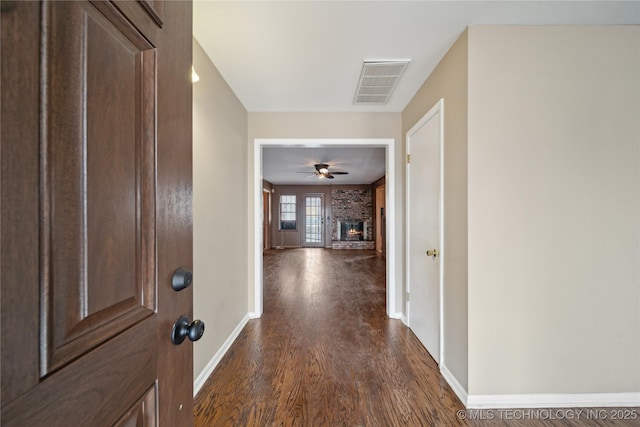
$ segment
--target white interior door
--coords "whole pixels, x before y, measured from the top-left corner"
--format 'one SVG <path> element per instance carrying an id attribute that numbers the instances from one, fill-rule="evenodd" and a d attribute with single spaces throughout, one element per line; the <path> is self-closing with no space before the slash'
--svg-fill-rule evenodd
<path id="1" fill-rule="evenodd" d="M 304 208 L 304 227 L 303 246 L 308 247 L 324 247 L 324 213 L 323 194 L 305 194 L 303 198 Z"/>
<path id="2" fill-rule="evenodd" d="M 442 304 L 442 279 L 441 274 L 442 228 L 441 208 L 442 204 L 442 160 L 441 156 L 442 138 L 442 99 L 407 133 L 407 151 L 410 156 L 407 171 L 407 279 L 409 296 L 408 307 L 408 325 L 439 365 L 441 358 Z"/>

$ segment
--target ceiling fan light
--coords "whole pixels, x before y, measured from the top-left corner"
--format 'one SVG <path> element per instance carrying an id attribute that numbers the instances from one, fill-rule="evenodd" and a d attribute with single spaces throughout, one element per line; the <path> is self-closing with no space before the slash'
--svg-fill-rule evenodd
<path id="1" fill-rule="evenodd" d="M 321 174 L 327 174 L 328 172 L 328 168 L 324 167 L 323 167 L 318 170 Z"/>

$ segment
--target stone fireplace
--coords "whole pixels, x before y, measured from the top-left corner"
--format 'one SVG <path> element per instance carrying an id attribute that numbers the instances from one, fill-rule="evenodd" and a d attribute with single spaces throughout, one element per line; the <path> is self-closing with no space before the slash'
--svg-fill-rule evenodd
<path id="1" fill-rule="evenodd" d="M 332 210 L 334 218 L 332 222 L 332 249 L 374 249 L 375 245 L 373 240 L 372 217 L 372 197 L 370 188 L 364 188 L 357 186 L 350 188 L 347 186 L 332 190 Z"/>

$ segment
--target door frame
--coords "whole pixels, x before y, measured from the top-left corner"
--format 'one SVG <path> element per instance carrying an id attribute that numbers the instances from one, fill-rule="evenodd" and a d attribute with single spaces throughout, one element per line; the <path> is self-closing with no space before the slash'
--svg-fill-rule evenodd
<path id="1" fill-rule="evenodd" d="M 409 159 L 411 138 L 437 114 L 440 114 L 440 130 L 439 141 L 440 157 L 439 161 L 440 189 L 440 193 L 438 202 L 439 206 L 438 210 L 440 218 L 439 225 L 439 260 L 440 264 L 439 275 L 439 332 L 439 365 L 444 365 L 444 258 L 446 254 L 444 244 L 444 100 L 443 97 L 406 133 L 406 151 Z M 411 232 L 410 227 L 410 200 L 407 195 L 405 202 L 405 219 L 406 223 L 405 246 L 406 297 L 410 295 L 411 287 L 410 276 L 410 262 L 409 249 Z M 410 180 L 410 163 L 408 161 L 406 171 L 406 193 L 408 196 L 411 183 Z M 411 327 L 410 318 L 411 302 L 409 297 L 406 304 L 406 312 L 407 326 Z"/>
<path id="2" fill-rule="evenodd" d="M 386 190 L 385 184 L 375 188 L 375 215 L 374 215 L 376 223 L 375 224 L 376 231 L 375 236 L 375 250 L 381 254 L 384 252 L 382 247 L 383 241 L 383 216 L 380 211 L 381 208 L 386 210 L 386 207 L 382 200 L 379 196 L 379 194 L 384 194 Z"/>
<path id="3" fill-rule="evenodd" d="M 255 138 L 253 154 L 253 209 L 250 214 L 253 225 L 253 238 L 252 247 L 249 252 L 253 259 L 254 276 L 253 281 L 253 301 L 249 301 L 253 306 L 249 314 L 250 318 L 259 318 L 263 311 L 263 260 L 261 240 L 262 228 L 261 216 L 262 180 L 262 147 L 317 147 L 336 146 L 365 148 L 370 147 L 386 147 L 386 168 L 385 172 L 386 180 L 386 195 L 385 199 L 387 223 L 386 258 L 386 310 L 388 317 L 396 319 L 401 318 L 402 314 L 396 310 L 396 288 L 395 279 L 396 269 L 395 260 L 396 256 L 395 211 L 394 207 L 395 195 L 395 138 L 344 138 L 326 139 L 304 138 Z"/>
<path id="4" fill-rule="evenodd" d="M 261 201 L 262 205 L 262 224 L 263 222 L 262 243 L 263 251 L 271 248 L 271 206 L 272 205 L 271 198 L 271 192 L 268 188 L 263 188 L 263 196 Z"/>
<path id="5" fill-rule="evenodd" d="M 324 248 L 326 244 L 326 231 L 324 219 L 326 217 L 325 212 L 326 207 L 325 202 L 324 193 L 303 193 L 302 196 L 301 206 L 302 216 L 302 227 L 303 227 L 301 235 L 302 239 L 302 247 Z M 306 201 L 307 197 L 317 197 L 321 199 L 321 215 L 320 213 L 321 221 L 321 242 L 317 243 L 309 244 L 306 240 L 306 221 L 307 217 L 306 212 Z"/>

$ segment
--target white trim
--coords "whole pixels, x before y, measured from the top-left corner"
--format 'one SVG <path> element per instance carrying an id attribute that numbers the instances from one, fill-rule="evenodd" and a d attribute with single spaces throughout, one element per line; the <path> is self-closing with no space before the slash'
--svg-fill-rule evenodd
<path id="1" fill-rule="evenodd" d="M 444 206 L 444 179 L 445 175 L 444 160 L 444 133 L 445 129 L 444 124 L 444 99 L 442 98 L 438 102 L 439 106 L 438 108 L 440 115 L 440 139 L 439 143 L 440 163 L 439 215 L 439 233 L 440 255 L 439 284 L 440 326 L 440 364 L 444 366 L 444 269 L 444 260 L 446 256 L 446 248 L 444 242 L 444 229 L 445 225 Z"/>
<path id="2" fill-rule="evenodd" d="M 440 123 L 439 148 L 440 156 L 439 160 L 440 168 L 440 193 L 438 202 L 439 204 L 439 248 L 440 254 L 439 261 L 440 265 L 439 272 L 439 347 L 438 364 L 443 366 L 444 362 L 444 256 L 446 256 L 444 244 L 444 224 L 445 220 L 444 215 L 444 99 L 442 98 L 406 133 L 406 154 L 410 155 L 410 144 L 412 136 L 416 133 L 437 114 L 440 114 Z M 406 293 L 404 299 L 410 292 L 410 258 L 409 254 L 410 250 L 410 230 L 406 229 L 405 234 L 405 253 Z M 405 213 L 406 227 L 410 226 L 410 197 L 408 197 L 410 188 L 410 169 L 411 163 L 408 163 L 406 169 L 406 186 Z M 410 301 L 406 301 L 406 312 L 407 326 L 410 327 Z"/>
<path id="3" fill-rule="evenodd" d="M 440 366 L 440 371 L 442 375 L 465 407 L 467 407 L 468 396 L 467 392 L 463 386 L 459 382 L 455 376 L 450 372 L 443 362 Z"/>
<path id="4" fill-rule="evenodd" d="M 271 203 L 272 205 L 271 198 L 272 192 L 268 189 L 263 187 L 262 192 L 262 196 L 264 197 L 264 193 L 268 194 L 268 202 L 269 206 L 267 208 L 268 213 L 267 224 L 270 229 L 272 224 L 271 213 Z M 265 218 L 264 217 L 264 210 L 261 210 L 261 218 L 262 226 L 264 227 Z M 262 246 L 264 252 L 265 241 L 264 243 L 264 233 L 263 231 L 262 240 Z M 271 235 L 271 230 L 269 230 L 269 235 Z M 261 199 L 261 204 L 264 199 L 262 198 Z M 270 248 L 265 248 L 268 249 Z"/>
<path id="5" fill-rule="evenodd" d="M 378 147 L 382 146 L 386 148 L 386 170 L 385 187 L 386 195 L 385 208 L 387 220 L 386 259 L 387 264 L 386 273 L 386 286 L 387 315 L 391 318 L 399 318 L 403 314 L 396 311 L 396 291 L 395 276 L 396 270 L 395 199 L 395 138 L 360 138 L 356 139 L 344 138 L 329 139 L 313 138 L 274 138 L 254 138 L 254 210 L 253 214 L 254 232 L 254 290 L 253 313 L 259 318 L 263 311 L 263 285 L 262 246 L 261 242 L 262 228 L 261 218 L 262 160 L 262 148 L 266 146 L 303 147 L 341 146 L 350 147 Z"/>
<path id="6" fill-rule="evenodd" d="M 467 408 L 473 409 L 496 408 L 552 408 L 575 407 L 640 407 L 640 392 L 629 392 L 627 393 L 592 393 L 570 394 L 521 394 L 499 395 L 469 395 L 467 399 Z"/>
<path id="7" fill-rule="evenodd" d="M 258 318 L 262 315 L 263 309 L 262 302 L 263 298 L 262 291 L 262 282 L 263 268 L 262 266 L 263 254 L 261 241 L 262 235 L 261 229 L 262 225 L 260 220 L 261 216 L 262 193 L 261 190 L 263 182 L 262 173 L 262 145 L 254 142 L 254 205 L 254 241 L 253 245 L 254 253 L 254 298 L 252 318 Z M 257 285 L 259 282 L 260 286 Z"/>
<path id="8" fill-rule="evenodd" d="M 229 349 L 232 344 L 238 336 L 250 318 L 250 314 L 244 315 L 244 317 L 234 329 L 222 345 L 210 360 L 194 381 L 193 390 L 193 396 L 195 397 L 220 361 Z"/>

